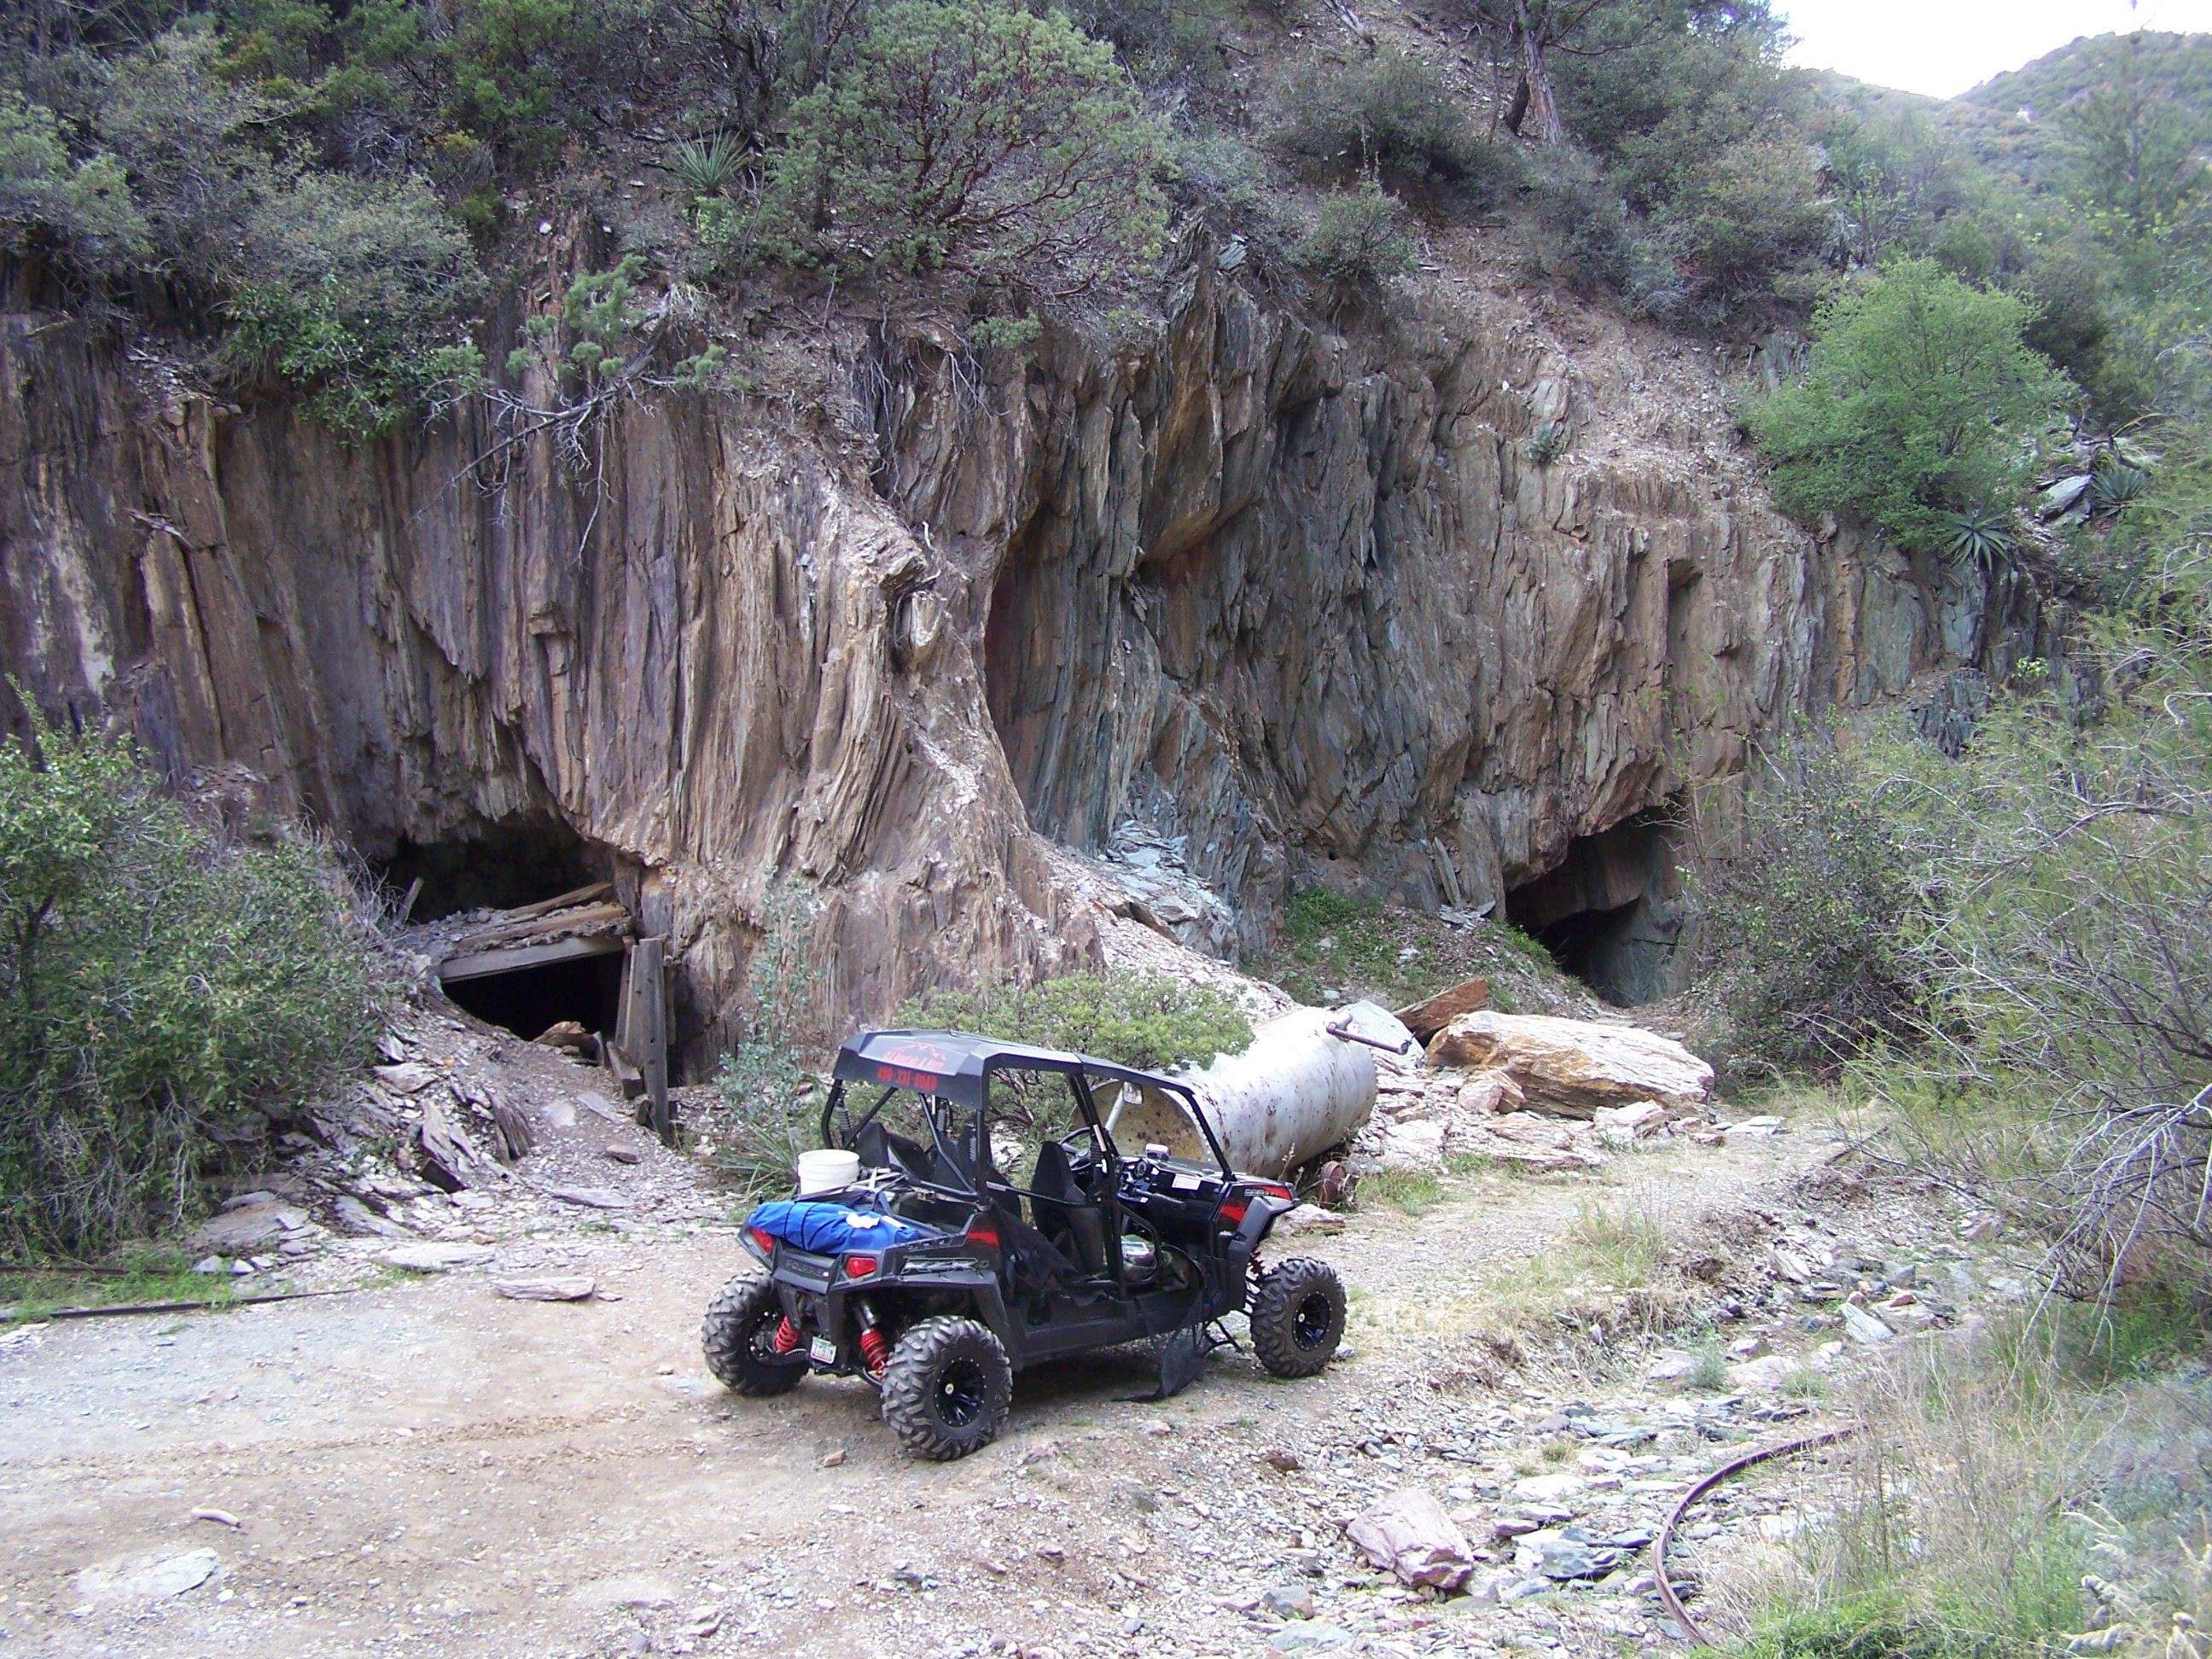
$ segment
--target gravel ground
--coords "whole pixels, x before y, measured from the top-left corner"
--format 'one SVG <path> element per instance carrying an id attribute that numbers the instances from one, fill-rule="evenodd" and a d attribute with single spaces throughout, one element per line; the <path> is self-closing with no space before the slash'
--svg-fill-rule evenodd
<path id="1" fill-rule="evenodd" d="M 1354 1292 L 1353 1356 L 1310 1382 L 1277 1382 L 1234 1352 L 1172 1402 L 1125 1403 L 1149 1378 L 1148 1356 L 1131 1351 L 1024 1373 L 1004 1437 L 969 1461 L 935 1467 L 901 1457 L 861 1382 L 812 1381 L 776 1401 L 739 1401 L 705 1374 L 696 1334 L 706 1298 L 745 1258 L 715 1199 L 645 1137 L 636 1166 L 604 1157 L 617 1128 L 589 1120 L 467 1200 L 390 1200 L 409 1237 L 346 1238 L 313 1220 L 314 1252 L 273 1272 L 341 1293 L 235 1311 L 58 1322 L 0 1339 L 0 1615 L 9 1651 L 59 1654 L 611 1655 L 637 1652 L 1109 1656 L 1483 1652 L 1505 1644 L 1597 1652 L 1670 1641 L 1648 1589 L 1646 1536 L 1688 1482 L 1746 1445 L 1804 1432 L 1821 1418 L 1765 1385 L 1698 1395 L 1643 1380 L 1652 1354 L 1634 1346 L 1499 1358 L 1468 1335 L 1485 1284 L 1553 1247 L 1590 1201 L 1633 1205 L 1697 1244 L 1702 1217 L 1735 1215 L 1722 1334 L 1837 1368 L 1838 1318 L 1815 1306 L 1874 1256 L 1924 1258 L 1939 1234 L 1916 1204 L 1802 1176 L 1837 1149 L 1816 1132 L 1637 1153 L 1572 1176 L 1474 1177 L 1418 1218 L 1381 1207 L 1280 1249 L 1331 1258 Z M 1407 1590 L 1355 1557 L 1342 1529 L 1364 1506 L 1412 1486 L 1456 1513 L 1480 1561 L 1472 1595 Z M 489 1261 L 427 1276 L 378 1265 L 397 1242 L 474 1245 Z M 597 1296 L 560 1304 L 501 1299 L 496 1281 L 555 1273 L 591 1277 Z M 1757 1501 L 1743 1500 L 1695 1547 L 1771 1540 Z M 625 1208 L 604 1212 L 546 1195 L 584 1178 L 619 1190 Z M 1593 1576 L 1554 1581 L 1529 1564 L 1587 1547 Z M 1803 1287 L 1773 1272 L 1777 1244 L 1811 1279 Z"/>

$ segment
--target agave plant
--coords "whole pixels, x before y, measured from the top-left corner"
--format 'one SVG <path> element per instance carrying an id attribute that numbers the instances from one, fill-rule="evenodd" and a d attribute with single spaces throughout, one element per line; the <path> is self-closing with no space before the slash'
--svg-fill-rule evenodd
<path id="1" fill-rule="evenodd" d="M 1991 568 L 2012 549 L 2011 526 L 2005 517 L 1984 507 L 1974 507 L 1964 512 L 1950 514 L 1948 520 L 1951 533 L 1947 550 L 1955 557 L 1970 559 L 1985 569 Z"/>
<path id="2" fill-rule="evenodd" d="M 2092 510 L 2100 516 L 2116 514 L 2144 495 L 2149 479 L 2142 469 L 2117 462 L 2095 473 L 2091 487 Z"/>
<path id="3" fill-rule="evenodd" d="M 717 132 L 709 138 L 686 140 L 675 146 L 672 167 L 684 187 L 693 196 L 712 196 L 719 194 L 738 173 L 741 155 L 740 149 L 727 132 Z"/>

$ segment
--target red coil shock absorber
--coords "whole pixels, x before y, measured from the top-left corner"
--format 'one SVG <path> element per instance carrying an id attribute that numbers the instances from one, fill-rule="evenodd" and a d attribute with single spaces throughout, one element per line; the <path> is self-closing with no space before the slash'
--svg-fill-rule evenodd
<path id="1" fill-rule="evenodd" d="M 1248 1304 L 1252 1296 L 1256 1295 L 1260 1284 L 1267 1271 L 1259 1252 L 1255 1249 L 1249 1259 Z"/>
<path id="2" fill-rule="evenodd" d="M 884 1376 L 890 1355 L 890 1345 L 879 1328 L 878 1320 L 865 1299 L 858 1302 L 858 1313 L 861 1328 L 859 1341 L 864 1361 L 871 1376 L 879 1380 Z"/>
<path id="3" fill-rule="evenodd" d="M 781 1319 L 774 1338 L 774 1350 L 780 1354 L 788 1354 L 799 1349 L 801 1345 L 801 1334 L 787 1316 Z"/>

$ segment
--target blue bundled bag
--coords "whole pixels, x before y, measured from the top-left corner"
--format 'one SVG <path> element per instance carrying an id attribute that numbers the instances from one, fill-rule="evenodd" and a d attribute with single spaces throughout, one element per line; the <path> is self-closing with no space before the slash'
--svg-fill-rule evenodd
<path id="1" fill-rule="evenodd" d="M 805 1200 L 779 1200 L 761 1204 L 748 1216 L 746 1224 L 794 1248 L 814 1254 L 834 1255 L 884 1249 L 927 1235 L 933 1230 L 905 1218 L 881 1212 L 856 1210 L 840 1203 Z"/>

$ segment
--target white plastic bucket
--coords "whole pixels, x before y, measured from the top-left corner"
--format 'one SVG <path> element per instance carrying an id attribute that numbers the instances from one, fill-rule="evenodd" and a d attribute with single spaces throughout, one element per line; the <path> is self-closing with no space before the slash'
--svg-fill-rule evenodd
<path id="1" fill-rule="evenodd" d="M 856 1152 L 822 1149 L 801 1152 L 796 1163 L 800 1197 L 843 1190 L 858 1182 L 860 1162 Z"/>

